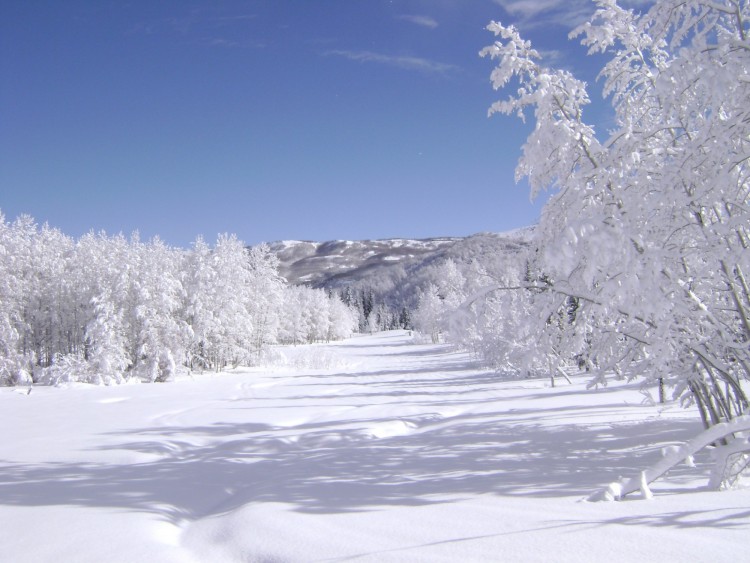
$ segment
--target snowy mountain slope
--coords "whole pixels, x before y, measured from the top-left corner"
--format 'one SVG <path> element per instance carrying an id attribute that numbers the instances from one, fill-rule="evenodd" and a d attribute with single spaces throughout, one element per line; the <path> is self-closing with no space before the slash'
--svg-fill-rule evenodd
<path id="1" fill-rule="evenodd" d="M 522 229 L 506 233 L 483 233 L 467 237 L 454 237 L 423 239 L 386 239 L 380 240 L 315 242 L 305 241 L 281 241 L 270 244 L 271 250 L 280 260 L 280 272 L 291 284 L 308 284 L 314 287 L 338 287 L 363 281 L 387 277 L 414 270 L 437 260 L 450 257 L 460 261 L 469 261 L 472 256 L 484 252 L 513 252 L 528 242 L 532 229 Z"/>
<path id="2" fill-rule="evenodd" d="M 455 244 L 460 239 L 454 238 L 418 240 L 393 239 L 364 241 L 329 241 L 325 242 L 287 241 L 272 243 L 270 248 L 280 260 L 280 272 L 290 283 L 297 284 L 303 283 L 318 287 L 325 287 L 359 280 L 381 269 L 389 269 L 396 265 L 407 266 L 418 262 Z"/>
<path id="3" fill-rule="evenodd" d="M 445 346 L 415 344 L 404 330 L 359 337 L 341 343 L 277 349 L 288 367 L 242 369 L 220 374 L 208 373 L 162 385 L 40 387 L 29 393 L 0 387 L 0 416 L 10 430 L 0 446 L 0 561 L 41 563 L 162 561 L 167 562 L 356 561 L 385 562 L 512 561 L 607 562 L 650 561 L 735 561 L 748 548 L 750 490 L 715 492 L 702 489 L 708 478 L 708 458 L 696 458 L 696 468 L 681 466 L 653 486 L 654 499 L 607 503 L 580 502 L 584 496 L 621 475 L 629 475 L 659 459 L 661 448 L 690 438 L 702 430 L 697 414 L 674 403 L 659 406 L 645 403 L 637 385 L 619 381 L 599 390 L 587 390 L 587 376 L 572 376 L 572 383 L 550 387 L 546 380 L 505 380 L 475 364 L 470 355 Z"/>

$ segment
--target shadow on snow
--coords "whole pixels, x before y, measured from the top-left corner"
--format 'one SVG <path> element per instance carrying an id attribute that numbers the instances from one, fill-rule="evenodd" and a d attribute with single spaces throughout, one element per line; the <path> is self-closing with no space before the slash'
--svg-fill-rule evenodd
<path id="1" fill-rule="evenodd" d="M 285 429 L 263 424 L 215 424 L 203 426 L 146 427 L 121 433 L 122 443 L 104 448 L 130 451 L 156 458 L 151 461 L 126 465 L 59 463 L 30 465 L 0 464 L 0 503 L 25 506 L 68 505 L 150 511 L 176 522 L 228 512 L 249 503 L 276 502 L 291 504 L 301 511 L 316 513 L 360 511 L 386 505 L 415 506 L 481 494 L 535 497 L 581 497 L 620 475 L 630 475 L 658 458 L 658 447 L 644 448 L 643 444 L 664 444 L 689 438 L 700 429 L 697 421 L 650 420 L 636 424 L 601 424 L 591 427 L 564 422 L 571 411 L 580 420 L 587 412 L 619 407 L 622 403 L 606 405 L 547 408 L 542 412 L 558 425 L 534 423 L 532 415 L 541 412 L 532 408 L 504 409 L 502 397 L 490 399 L 497 404 L 497 411 L 441 416 L 439 411 L 464 402 L 446 398 L 438 391 L 452 385 L 485 394 L 492 375 L 471 373 L 450 379 L 424 377 L 425 368 L 399 373 L 378 371 L 390 384 L 403 385 L 400 392 L 378 391 L 371 381 L 368 392 L 352 396 L 387 399 L 395 404 L 412 394 L 433 397 L 417 404 L 434 406 L 436 414 L 377 419 L 350 419 L 331 422 L 310 422 Z M 699 521 L 683 513 L 654 515 L 660 525 L 691 527 Z M 405 434 L 380 438 L 366 429 L 394 423 L 401 424 Z M 288 398 L 302 406 L 313 400 L 325 404 L 326 396 Z M 540 397 L 544 390 L 529 388 L 526 401 Z M 668 482 L 676 483 L 687 470 L 677 468 Z M 418 379 L 392 381 L 396 376 L 418 375 Z M 263 399 L 247 399 L 260 408 Z M 619 524 L 638 524 L 625 518 Z"/>

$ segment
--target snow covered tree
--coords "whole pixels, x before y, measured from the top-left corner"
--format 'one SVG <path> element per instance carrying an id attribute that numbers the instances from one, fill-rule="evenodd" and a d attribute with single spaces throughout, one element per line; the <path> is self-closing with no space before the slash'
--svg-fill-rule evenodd
<path id="1" fill-rule="evenodd" d="M 191 332 L 191 341 L 188 348 L 186 362 L 190 369 L 210 369 L 215 356 L 214 348 L 219 332 L 215 315 L 216 303 L 214 292 L 214 284 L 218 274 L 213 265 L 211 247 L 199 236 L 185 259 L 184 282 L 186 297 L 184 315 Z"/>
<path id="2" fill-rule="evenodd" d="M 358 309 L 346 305 L 335 293 L 331 294 L 322 289 L 314 289 L 307 286 L 287 286 L 284 292 L 281 313 L 279 321 L 279 341 L 288 344 L 297 344 L 336 340 L 349 337 L 358 329 L 359 315 Z"/>
<path id="3" fill-rule="evenodd" d="M 433 343 L 439 343 L 445 315 L 445 308 L 437 286 L 433 283 L 429 283 L 425 290 L 420 294 L 418 306 L 415 312 L 413 321 L 416 329 L 424 335 L 429 335 Z"/>
<path id="4" fill-rule="evenodd" d="M 23 307 L 23 290 L 22 281 L 19 276 L 19 264 L 15 255 L 16 249 L 16 239 L 14 230 L 5 220 L 4 216 L 0 212 L 0 385 L 11 385 L 30 382 L 31 374 L 29 370 L 31 357 L 23 355 L 21 348 L 21 328 L 20 324 Z"/>
<path id="5" fill-rule="evenodd" d="M 525 377 L 537 376 L 550 373 L 550 360 L 555 360 L 555 349 L 538 346 L 539 332 L 538 326 L 554 315 L 537 304 L 538 291 L 530 290 L 518 291 L 527 285 L 528 278 L 522 265 L 523 255 L 515 256 L 515 264 L 492 264 L 490 269 L 481 267 L 466 299 L 451 313 L 452 323 L 452 336 L 455 341 L 475 353 L 500 372 L 516 374 Z M 542 322 L 535 322 L 537 318 Z"/>
<path id="6" fill-rule="evenodd" d="M 351 337 L 358 327 L 358 312 L 353 308 L 348 306 L 335 294 L 328 296 L 329 304 L 329 331 L 326 340 L 340 340 Z"/>
<path id="7" fill-rule="evenodd" d="M 453 331 L 455 322 L 457 318 L 455 314 L 466 297 L 465 292 L 466 281 L 457 264 L 450 258 L 430 270 L 430 280 L 419 293 L 419 301 L 413 318 L 414 328 L 425 335 L 429 335 L 432 341 L 436 343 Z"/>
<path id="8" fill-rule="evenodd" d="M 133 318 L 134 298 L 132 290 L 133 278 L 137 276 L 136 257 L 132 242 L 121 235 L 110 237 L 103 233 L 96 235 L 90 232 L 79 240 L 70 261 L 72 272 L 71 279 L 74 283 L 74 300 L 73 323 L 83 329 L 70 355 L 83 358 L 90 364 L 85 371 L 88 375 L 78 379 L 99 383 L 119 383 L 131 375 L 130 370 L 137 360 L 137 347 L 133 340 Z M 53 368 L 51 376 L 54 380 L 58 379 Z M 70 361 L 63 365 L 71 365 Z"/>
<path id="9" fill-rule="evenodd" d="M 308 336 L 308 342 L 324 341 L 328 339 L 331 327 L 330 310 L 330 300 L 325 291 L 321 289 L 311 290 L 308 294 L 308 312 L 307 310 L 309 331 Z"/>
<path id="10" fill-rule="evenodd" d="M 465 300 L 465 289 L 466 281 L 464 276 L 459 269 L 457 265 L 452 259 L 448 259 L 438 268 L 437 282 L 440 295 L 444 302 L 445 307 L 449 309 L 455 309 Z"/>
<path id="11" fill-rule="evenodd" d="M 248 304 L 248 311 L 252 320 L 253 331 L 251 339 L 254 354 L 259 354 L 267 345 L 276 343 L 279 326 L 279 316 L 283 295 L 284 281 L 278 273 L 278 259 L 271 253 L 270 248 L 267 244 L 261 244 L 247 249 L 247 257 L 251 273 L 250 282 L 250 298 Z"/>
<path id="12" fill-rule="evenodd" d="M 134 361 L 132 368 L 136 374 L 149 381 L 166 381 L 173 378 L 176 373 L 176 363 L 184 358 L 189 339 L 189 330 L 180 313 L 184 299 L 184 290 L 180 278 L 180 262 L 178 253 L 156 238 L 146 244 L 133 241 L 136 265 L 136 274 L 131 280 L 133 303 L 131 322 L 133 343 L 135 347 Z"/>
<path id="13" fill-rule="evenodd" d="M 253 294 L 254 272 L 244 244 L 235 235 L 219 235 L 214 250 L 209 251 L 200 244 L 196 243 L 196 249 L 200 254 L 193 266 L 193 285 L 188 310 L 193 319 L 193 330 L 202 360 L 213 369 L 220 370 L 230 363 L 236 365 L 248 359 L 253 346 L 253 319 L 249 309 Z"/>
<path id="14" fill-rule="evenodd" d="M 98 383 L 120 383 L 124 381 L 126 372 L 131 365 L 131 359 L 128 353 L 127 329 L 124 315 L 125 311 L 119 305 L 108 290 L 104 290 L 92 300 L 94 316 L 87 326 L 87 337 L 91 346 L 87 355 L 91 365 L 86 371 L 92 374 L 88 379 Z"/>
<path id="15" fill-rule="evenodd" d="M 518 88 L 507 100 L 495 103 L 489 111 L 526 117 L 532 113 L 536 124 L 524 147 L 516 176 L 528 178 L 533 196 L 550 187 L 559 188 L 545 207 L 535 238 L 541 250 L 539 266 L 548 276 L 549 284 L 531 281 L 525 285 L 537 292 L 535 321 L 540 345 L 555 353 L 557 367 L 563 367 L 581 353 L 595 375 L 594 384 L 605 384 L 609 373 L 665 381 L 673 386 L 675 397 L 697 402 L 706 426 L 737 415 L 749 406 L 743 386 L 750 375 L 750 292 L 746 277 L 750 264 L 748 223 L 750 190 L 750 3 L 745 0 L 662 0 L 640 15 L 622 8 L 613 0 L 598 0 L 596 14 L 571 35 L 582 36 L 585 46 L 610 58 L 600 73 L 614 110 L 615 127 L 602 143 L 582 115 L 589 100 L 585 84 L 568 72 L 542 67 L 538 53 L 512 28 L 494 22 L 488 27 L 499 39 L 481 53 L 500 61 L 491 78 L 495 89 Z M 577 305 L 573 322 L 550 322 L 551 316 L 569 308 L 572 297 Z"/>
<path id="16" fill-rule="evenodd" d="M 307 288 L 303 286 L 289 286 L 285 288 L 281 311 L 278 337 L 280 341 L 285 344 L 299 344 L 305 341 L 308 330 L 303 313 L 304 300 L 303 299 L 303 293 Z"/>
<path id="17" fill-rule="evenodd" d="M 372 288 L 363 288 L 360 292 L 360 299 L 359 299 L 361 311 L 359 324 L 360 326 L 360 332 L 371 332 L 373 327 L 372 323 L 370 321 L 370 316 L 374 307 L 374 293 Z"/>
<path id="18" fill-rule="evenodd" d="M 411 315 L 409 311 L 406 307 L 402 307 L 401 311 L 398 317 L 398 324 L 399 328 L 403 329 L 407 329 L 407 330 L 412 328 L 412 324 Z"/>

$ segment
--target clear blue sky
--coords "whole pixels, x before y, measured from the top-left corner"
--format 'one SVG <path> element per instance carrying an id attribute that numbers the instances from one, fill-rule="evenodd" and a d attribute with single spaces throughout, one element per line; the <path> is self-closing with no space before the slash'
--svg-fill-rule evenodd
<path id="1" fill-rule="evenodd" d="M 541 204 L 531 205 L 526 187 L 514 183 L 514 168 L 528 129 L 515 119 L 486 114 L 496 97 L 488 80 L 494 63 L 477 53 L 495 39 L 485 28 L 491 19 L 514 23 L 551 58 L 593 81 L 583 47 L 565 38 L 570 28 L 594 7 L 586 0 L 300 0 L 152 1 L 0 0 L 0 208 L 9 221 L 24 212 L 75 237 L 90 230 L 160 237 L 171 245 L 187 247 L 199 233 L 212 242 L 218 232 L 235 233 L 248 244 L 283 239 L 323 240 L 466 235 L 482 231 L 503 231 L 535 223 Z"/>

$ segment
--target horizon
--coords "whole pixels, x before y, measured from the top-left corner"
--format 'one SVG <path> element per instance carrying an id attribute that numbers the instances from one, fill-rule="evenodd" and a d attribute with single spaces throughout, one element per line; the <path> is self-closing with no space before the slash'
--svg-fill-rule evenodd
<path id="1" fill-rule="evenodd" d="M 121 236 L 129 240 L 135 238 L 148 242 L 157 239 L 173 248 L 182 249 L 189 249 L 199 238 L 209 244 L 213 244 L 218 237 L 224 235 L 235 236 L 249 247 L 264 244 L 270 245 L 296 243 L 304 243 L 321 245 L 326 243 L 339 242 L 365 243 L 372 242 L 409 241 L 415 242 L 449 240 L 463 240 L 469 238 L 486 235 L 506 236 L 515 234 L 521 231 L 531 230 L 536 227 L 536 223 L 529 225 L 502 231 L 480 231 L 463 235 L 453 235 L 417 237 L 387 236 L 380 238 L 348 239 L 337 238 L 321 240 L 305 239 L 289 239 L 261 240 L 251 243 L 242 239 L 235 233 L 226 231 L 217 233 L 214 237 L 209 238 L 199 234 L 185 245 L 172 244 L 165 240 L 157 233 L 148 238 L 142 238 L 138 229 L 129 233 L 119 232 L 109 232 L 103 229 L 97 230 L 89 229 L 77 235 L 73 235 L 46 221 L 42 223 L 32 216 L 25 213 L 13 218 L 5 216 L 3 210 L 0 208 L 0 217 L 10 224 L 19 219 L 27 217 L 34 221 L 37 228 L 47 227 L 58 231 L 63 235 L 78 241 L 81 237 L 91 234 L 112 237 Z"/>

